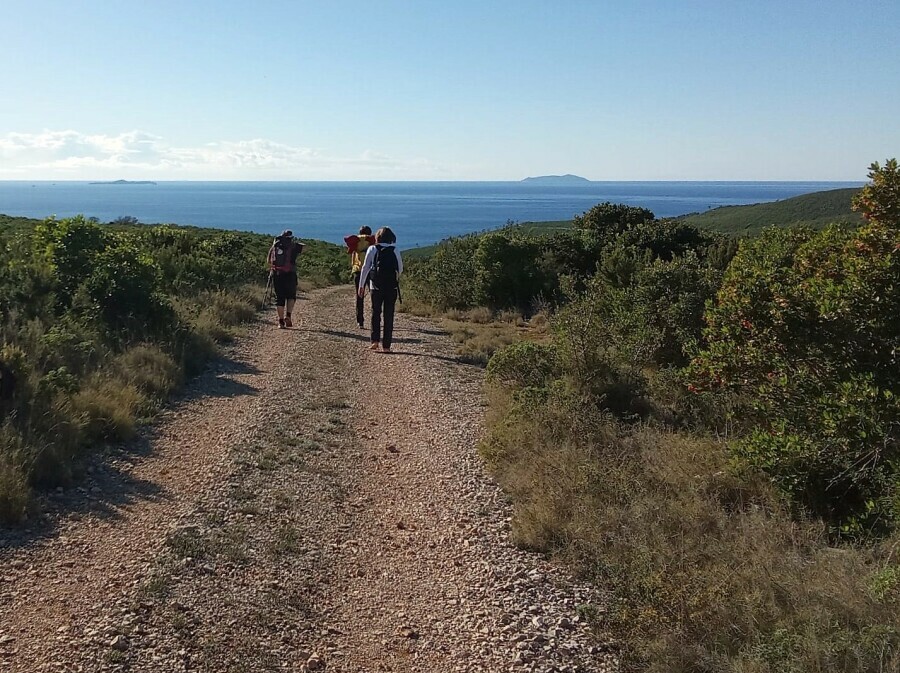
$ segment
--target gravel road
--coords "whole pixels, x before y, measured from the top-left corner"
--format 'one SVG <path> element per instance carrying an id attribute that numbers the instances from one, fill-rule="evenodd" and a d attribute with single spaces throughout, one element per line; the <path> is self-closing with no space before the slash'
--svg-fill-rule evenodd
<path id="1" fill-rule="evenodd" d="M 195 380 L 139 440 L 99 458 L 76 487 L 47 495 L 44 518 L 30 530 L 0 533 L 0 671 L 286 671 L 557 672 L 617 671 L 614 656 L 594 640 L 582 618 L 586 611 L 602 609 L 603 599 L 542 557 L 512 547 L 508 540 L 510 511 L 502 493 L 485 472 L 476 451 L 483 420 L 482 369 L 457 362 L 450 338 L 426 321 L 398 314 L 394 354 L 369 353 L 367 334 L 355 328 L 350 288 L 332 288 L 313 292 L 298 304 L 299 325 L 290 331 L 259 323 L 205 374 Z"/>

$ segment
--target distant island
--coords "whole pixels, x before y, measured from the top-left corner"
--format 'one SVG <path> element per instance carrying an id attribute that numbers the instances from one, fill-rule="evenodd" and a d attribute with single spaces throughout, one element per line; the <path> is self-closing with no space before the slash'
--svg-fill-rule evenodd
<path id="1" fill-rule="evenodd" d="M 156 185 L 157 183 L 153 181 L 132 181 L 121 179 L 113 181 L 105 181 L 91 182 L 88 184 L 95 185 L 126 185 L 124 184 L 133 185 Z"/>
<path id="2" fill-rule="evenodd" d="M 526 183 L 544 185 L 565 185 L 585 183 L 591 182 L 586 178 L 570 174 L 564 175 L 554 175 L 531 177 L 521 180 L 522 183 Z"/>

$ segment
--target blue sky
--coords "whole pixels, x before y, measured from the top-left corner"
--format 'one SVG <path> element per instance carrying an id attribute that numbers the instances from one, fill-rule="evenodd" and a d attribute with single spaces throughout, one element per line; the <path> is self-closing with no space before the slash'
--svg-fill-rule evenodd
<path id="1" fill-rule="evenodd" d="M 868 163 L 900 154 L 900 2 L 757 1 L 503 1 L 409 2 L 86 1 L 4 0 L 0 23 L 4 38 L 0 88 L 0 179 L 503 180 L 568 172 L 599 180 L 864 180 Z"/>

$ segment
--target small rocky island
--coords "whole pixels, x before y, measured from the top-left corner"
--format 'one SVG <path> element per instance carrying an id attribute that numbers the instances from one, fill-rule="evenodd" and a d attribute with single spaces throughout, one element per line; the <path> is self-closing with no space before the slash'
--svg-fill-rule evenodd
<path id="1" fill-rule="evenodd" d="M 564 175 L 553 175 L 530 177 L 521 180 L 522 183 L 541 185 L 568 185 L 589 183 L 590 181 L 586 178 L 570 174 Z"/>
<path id="2" fill-rule="evenodd" d="M 113 181 L 103 181 L 91 182 L 88 184 L 95 185 L 156 185 L 157 183 L 153 181 L 133 181 L 120 179 Z"/>

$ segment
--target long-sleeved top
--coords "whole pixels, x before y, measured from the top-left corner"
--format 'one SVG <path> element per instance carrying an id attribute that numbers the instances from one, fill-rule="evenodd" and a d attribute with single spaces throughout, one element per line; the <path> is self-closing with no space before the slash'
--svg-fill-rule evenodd
<path id="1" fill-rule="evenodd" d="M 378 245 L 373 245 L 367 249 L 365 259 L 360 274 L 360 279 L 367 279 L 367 286 L 372 289 L 372 283 L 369 277 L 374 261 Z M 393 244 L 380 244 L 382 248 L 393 248 L 397 259 L 398 269 L 398 277 L 403 273 L 403 263 L 400 253 Z"/>

